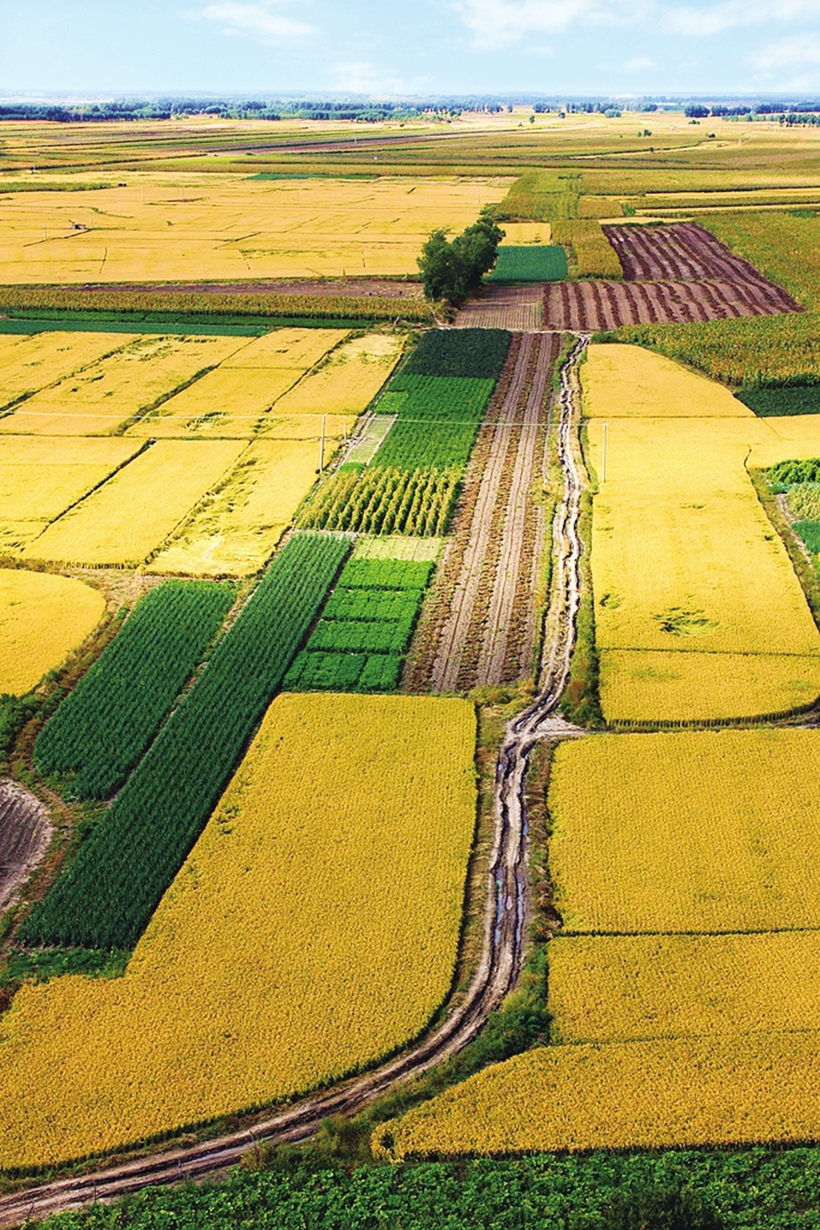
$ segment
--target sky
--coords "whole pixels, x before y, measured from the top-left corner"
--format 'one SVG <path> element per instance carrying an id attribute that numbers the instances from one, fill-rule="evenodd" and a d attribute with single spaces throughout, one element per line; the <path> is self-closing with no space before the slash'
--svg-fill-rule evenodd
<path id="1" fill-rule="evenodd" d="M 0 0 L 0 95 L 48 92 L 79 96 L 150 93 L 274 94 L 278 92 L 345 93 L 385 96 L 500 93 L 631 95 L 674 93 L 717 95 L 778 93 L 820 96 L 820 0 L 364 0 Z"/>

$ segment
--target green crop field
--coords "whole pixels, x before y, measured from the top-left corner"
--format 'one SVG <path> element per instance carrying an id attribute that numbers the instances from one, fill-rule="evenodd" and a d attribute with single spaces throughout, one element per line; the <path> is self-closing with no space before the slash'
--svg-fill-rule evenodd
<path id="1" fill-rule="evenodd" d="M 495 267 L 485 280 L 491 282 L 561 281 L 567 277 L 567 264 L 566 253 L 563 247 L 554 245 L 510 246 L 500 246 L 498 253 L 498 259 Z"/>

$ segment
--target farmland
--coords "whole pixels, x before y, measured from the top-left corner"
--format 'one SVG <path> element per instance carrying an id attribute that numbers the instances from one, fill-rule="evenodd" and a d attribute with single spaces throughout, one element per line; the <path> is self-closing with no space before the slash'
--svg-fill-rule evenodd
<path id="1" fill-rule="evenodd" d="M 631 347 L 593 347 L 584 371 L 590 461 L 600 477 L 604 420 L 609 420 L 606 479 L 595 498 L 592 563 L 596 605 L 596 636 L 601 655 L 601 697 L 606 718 L 617 721 L 665 721 L 738 717 L 792 710 L 815 700 L 820 690 L 820 641 L 806 601 L 782 544 L 776 538 L 744 469 L 745 458 L 764 465 L 795 454 L 794 443 L 752 415 L 728 391 L 661 358 Z M 820 445 L 816 430 L 792 427 L 804 434 L 807 451 Z M 631 400 L 623 404 L 620 391 L 628 381 Z M 750 570 L 757 577 L 753 590 L 747 583 Z"/>
<path id="2" fill-rule="evenodd" d="M 400 1044 L 421 1030 L 449 988 L 456 954 L 464 879 L 474 823 L 473 710 L 466 701 L 402 697 L 284 696 L 276 700 L 202 836 L 162 901 L 123 978 L 101 981 L 75 976 L 23 988 L 4 1022 L 0 1165 L 36 1165 L 86 1155 L 245 1107 L 266 1104 L 359 1067 Z M 23 1116 L 15 1093 L 21 1081 L 33 1092 Z M 320 1030 L 304 1030 L 305 1019 L 325 1022 Z"/>
<path id="3" fill-rule="evenodd" d="M 27 921 L 23 935 L 29 942 L 69 944 L 97 948 L 124 948 L 136 942 L 211 812 L 249 735 L 270 702 L 349 547 L 343 539 L 296 536 L 276 558 L 189 691 L 90 838 Z M 259 635 L 269 625 L 274 631 L 268 638 Z"/>
<path id="4" fill-rule="evenodd" d="M 0 1223 L 33 1219 L 70 1200 L 98 1202 L 78 1225 L 127 1188 L 197 1179 L 246 1161 L 224 1188 L 186 1188 L 111 1217 L 247 1222 L 246 1192 L 277 1187 L 269 1221 L 298 1224 L 443 1223 L 473 1191 L 465 1226 L 494 1226 L 470 1182 L 509 1185 L 497 1225 L 571 1224 L 632 1175 L 699 1177 L 733 1215 L 742 1204 L 731 1183 L 758 1173 L 744 1144 L 818 1140 L 818 699 L 820 695 L 820 458 L 816 129 L 716 117 L 701 129 L 676 113 L 562 114 L 515 110 L 420 118 L 408 124 L 216 120 L 0 126 L 0 576 L 0 936 Z M 467 228 L 489 203 L 506 233 L 494 272 L 462 306 L 423 300 L 415 257 L 432 228 Z M 760 1184 L 787 1184 L 790 1153 L 780 1152 Z M 417 1160 L 459 1156 L 458 1169 Z"/>
<path id="5" fill-rule="evenodd" d="M 102 594 L 76 579 L 16 570 L 0 569 L 0 626 L 2 633 L 0 644 L 0 694 L 24 694 L 36 685 L 47 671 L 58 669 L 71 652 L 78 648 L 98 625 L 105 611 L 105 600 Z"/>
<path id="6" fill-rule="evenodd" d="M 612 736 L 563 745 L 556 752 L 548 801 L 554 827 L 549 854 L 563 934 L 549 946 L 549 1005 L 555 1019 L 551 1045 L 489 1070 L 375 1133 L 376 1144 L 388 1132 L 390 1155 L 610 1147 L 806 1139 L 817 1134 L 816 1106 L 811 1095 L 817 1063 L 815 872 L 818 740 L 813 730 L 759 730 Z"/>

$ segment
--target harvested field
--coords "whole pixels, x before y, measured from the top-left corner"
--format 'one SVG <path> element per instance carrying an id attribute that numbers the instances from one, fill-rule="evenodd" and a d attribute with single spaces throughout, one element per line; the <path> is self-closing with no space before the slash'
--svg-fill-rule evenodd
<path id="1" fill-rule="evenodd" d="M 781 295 L 791 305 L 780 310 L 800 310 L 800 306 L 749 262 L 737 256 L 710 232 L 693 222 L 659 227 L 608 226 L 603 229 L 621 262 L 626 280 L 722 280 L 759 286 L 762 291 Z"/>
<path id="2" fill-rule="evenodd" d="M 454 324 L 456 328 L 502 328 L 520 332 L 532 332 L 542 329 L 542 303 L 543 289 L 541 285 L 521 286 L 509 286 L 502 284 L 491 284 L 484 288 L 479 299 L 467 303 L 457 314 Z"/>
<path id="3" fill-rule="evenodd" d="M 630 324 L 653 323 L 667 324 L 700 322 L 728 318 L 770 315 L 801 310 L 786 292 L 770 283 L 764 289 L 758 274 L 758 281 L 705 280 L 701 281 L 634 281 L 630 282 L 582 281 L 551 284 L 545 290 L 544 327 L 557 330 L 590 331 L 607 330 Z"/>
<path id="4" fill-rule="evenodd" d="M 0 913 L 9 905 L 17 890 L 24 881 L 28 873 L 44 854 L 51 836 L 51 827 L 44 807 L 36 798 L 11 779 L 0 778 Z"/>
<path id="5" fill-rule="evenodd" d="M 468 689 L 479 684 L 496 684 L 523 676 L 530 667 L 535 631 L 533 600 L 540 535 L 539 513 L 531 494 L 539 441 L 543 444 L 546 417 L 544 411 L 557 342 L 553 335 L 520 335 L 501 380 L 501 400 L 496 399 L 477 450 L 478 467 L 468 478 L 454 539 L 434 587 L 434 595 L 419 632 L 420 643 L 407 679 L 409 686 L 439 690 Z"/>

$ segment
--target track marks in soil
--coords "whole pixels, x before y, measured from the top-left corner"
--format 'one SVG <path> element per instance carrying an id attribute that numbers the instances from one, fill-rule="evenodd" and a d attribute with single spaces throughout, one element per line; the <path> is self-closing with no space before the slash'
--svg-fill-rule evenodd
<path id="1" fill-rule="evenodd" d="M 7 778 L 0 778 L 0 913 L 8 906 L 34 866 L 44 855 L 50 842 L 52 830 L 45 808 L 37 799 L 17 783 Z"/>
<path id="2" fill-rule="evenodd" d="M 559 340 L 553 335 L 524 334 L 518 344 L 514 371 L 508 386 L 481 475 L 478 494 L 471 519 L 456 528 L 456 539 L 463 539 L 459 575 L 443 572 L 441 586 L 450 588 L 449 613 L 442 627 L 427 681 L 413 681 L 437 691 L 466 690 L 478 684 L 495 684 L 518 676 L 522 664 L 532 657 L 535 623 L 529 616 L 537 573 L 532 557 L 524 558 L 525 543 L 533 551 L 537 541 L 538 512 L 532 490 L 538 444 L 545 428 L 547 392 Z"/>

